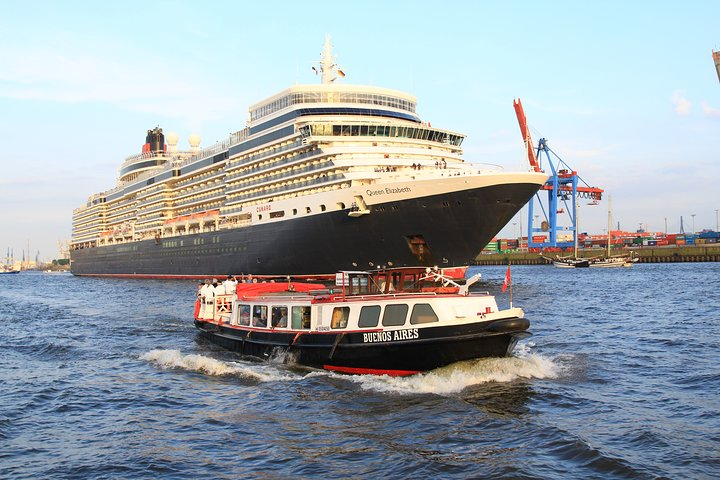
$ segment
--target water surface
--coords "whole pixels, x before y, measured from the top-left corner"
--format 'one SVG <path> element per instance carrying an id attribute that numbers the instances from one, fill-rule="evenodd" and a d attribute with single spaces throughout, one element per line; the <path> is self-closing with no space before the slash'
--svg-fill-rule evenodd
<path id="1" fill-rule="evenodd" d="M 525 308 L 534 336 L 520 343 L 512 358 L 470 361 L 409 378 L 347 376 L 246 359 L 201 340 L 191 324 L 195 282 L 103 279 L 28 273 L 0 276 L 0 452 L 0 478 L 236 478 L 247 475 L 266 478 L 426 477 L 461 478 L 717 478 L 720 471 L 720 371 L 717 360 L 720 342 L 720 263 L 690 264 L 642 264 L 629 269 L 558 269 L 547 266 L 513 266 L 513 305 Z M 484 278 L 481 288 L 496 294 L 501 305 L 508 306 L 510 296 L 499 291 L 507 267 L 478 267 Z"/>

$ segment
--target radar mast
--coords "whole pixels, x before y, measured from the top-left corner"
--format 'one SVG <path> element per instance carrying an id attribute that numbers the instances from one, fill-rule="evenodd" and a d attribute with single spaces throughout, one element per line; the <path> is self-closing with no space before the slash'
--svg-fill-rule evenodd
<path id="1" fill-rule="evenodd" d="M 321 60 L 319 63 L 319 69 L 321 76 L 321 84 L 331 84 L 340 77 L 346 77 L 343 71 L 339 69 L 331 50 L 330 35 L 326 35 L 326 38 L 323 52 L 321 56 Z M 313 65 L 313 70 L 318 74 L 318 69 Z"/>

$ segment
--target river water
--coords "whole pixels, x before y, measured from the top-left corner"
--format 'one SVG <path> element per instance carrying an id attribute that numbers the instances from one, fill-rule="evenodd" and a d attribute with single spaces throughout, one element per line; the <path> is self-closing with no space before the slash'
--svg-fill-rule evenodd
<path id="1" fill-rule="evenodd" d="M 720 263 L 642 264 L 629 269 L 559 269 L 548 266 L 513 266 L 513 304 L 524 308 L 534 336 L 520 343 L 512 358 L 471 361 L 408 378 L 346 376 L 248 360 L 199 339 L 192 322 L 195 282 L 82 278 L 61 274 L 24 273 L 0 277 L 0 478 L 288 478 L 607 478 L 720 478 Z M 507 267 L 476 267 L 483 275 L 482 288 L 496 294 L 501 307 L 509 305 L 509 294 L 499 291 Z"/>

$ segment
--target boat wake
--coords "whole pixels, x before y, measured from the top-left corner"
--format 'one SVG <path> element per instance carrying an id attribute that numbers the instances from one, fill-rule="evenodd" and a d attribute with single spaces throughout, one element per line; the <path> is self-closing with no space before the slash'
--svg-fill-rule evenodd
<path id="1" fill-rule="evenodd" d="M 268 369 L 265 363 L 252 364 L 248 363 L 228 362 L 197 354 L 183 354 L 178 350 L 156 349 L 143 354 L 139 358 L 154 364 L 164 369 L 176 369 L 202 373 L 207 375 L 216 376 L 232 375 L 251 379 L 260 382 L 266 382 L 296 380 L 297 376 L 274 369 Z"/>
<path id="2" fill-rule="evenodd" d="M 367 375 L 347 375 L 324 371 L 314 371 L 304 374 L 283 371 L 273 367 L 283 363 L 281 357 L 267 363 L 228 362 L 197 354 L 183 354 L 178 350 L 152 350 L 138 357 L 165 369 L 175 369 L 201 373 L 212 376 L 237 376 L 260 382 L 295 381 L 315 377 L 331 377 L 350 381 L 363 389 L 384 393 L 407 394 L 428 393 L 442 395 L 449 395 L 457 393 L 470 386 L 488 383 L 508 383 L 521 379 L 538 379 L 557 378 L 564 369 L 561 359 L 554 360 L 539 354 L 531 352 L 531 345 L 524 344 L 517 346 L 514 357 L 476 359 L 460 362 L 428 372 L 406 377 L 398 377 Z"/>
<path id="3" fill-rule="evenodd" d="M 536 379 L 557 378 L 563 369 L 562 365 L 545 356 L 529 352 L 529 346 L 519 346 L 513 357 L 495 358 L 485 358 L 460 362 L 428 372 L 406 377 L 372 376 L 359 376 L 347 377 L 364 389 L 390 393 L 408 394 L 429 393 L 444 395 L 455 394 L 470 386 L 492 382 L 499 383 L 508 383 L 520 379 Z"/>

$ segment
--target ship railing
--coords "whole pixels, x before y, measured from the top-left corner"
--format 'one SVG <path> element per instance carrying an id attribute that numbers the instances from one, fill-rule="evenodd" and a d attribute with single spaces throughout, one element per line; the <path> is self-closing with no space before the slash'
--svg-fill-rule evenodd
<path id="1" fill-rule="evenodd" d="M 237 191 L 241 191 L 249 187 L 260 184 L 269 183 L 278 180 L 282 180 L 300 176 L 304 174 L 318 170 L 333 168 L 333 163 L 330 161 L 322 161 L 316 165 L 311 165 L 284 173 L 280 173 L 255 180 L 245 182 L 241 185 L 227 190 L 226 193 L 231 193 Z M 250 178 L 261 171 L 267 169 L 261 169 L 263 170 L 254 171 L 250 173 L 244 175 Z M 234 178 L 227 178 L 226 181 L 234 180 Z"/>
<path id="2" fill-rule="evenodd" d="M 303 146 L 303 143 L 299 140 L 286 145 L 279 147 L 275 147 L 269 150 L 243 158 L 240 163 L 235 163 L 235 161 L 231 164 L 232 168 L 242 166 L 253 162 L 257 160 L 264 159 L 275 156 L 281 153 L 287 152 L 291 150 L 297 149 Z"/>
<path id="3" fill-rule="evenodd" d="M 248 219 L 238 220 L 229 219 L 223 223 L 221 223 L 219 228 L 224 229 L 231 229 L 250 226 L 252 223 L 252 221 Z"/>
<path id="4" fill-rule="evenodd" d="M 225 323 L 229 324 L 231 319 L 232 314 L 233 302 L 236 298 L 236 294 L 219 294 L 214 296 L 214 301 L 212 311 L 213 313 L 212 320 L 219 324 Z"/>
<path id="5" fill-rule="evenodd" d="M 280 193 L 285 193 L 296 190 L 303 190 L 312 186 L 321 185 L 332 186 L 333 183 L 337 184 L 345 181 L 345 177 L 341 174 L 332 174 L 321 177 L 288 185 L 264 189 L 263 191 L 239 195 L 227 203 L 229 204 L 236 203 L 249 200 L 249 199 L 258 200 L 268 197 L 271 197 Z M 232 191 L 227 191 L 226 194 L 232 193 Z"/>
<path id="6" fill-rule="evenodd" d="M 166 152 L 160 151 L 154 151 L 152 152 L 144 152 L 127 157 L 121 166 L 121 169 L 133 164 L 139 160 L 149 159 L 154 158 L 170 158 L 172 155 Z"/>
<path id="7" fill-rule="evenodd" d="M 141 173 L 138 177 L 129 182 L 124 182 L 117 186 L 111 189 L 101 193 L 93 195 L 91 199 L 96 197 L 105 196 L 114 193 L 123 189 L 129 184 L 144 180 L 158 174 L 166 171 L 183 167 L 195 161 L 203 159 L 221 151 L 227 150 L 232 146 L 239 143 L 249 137 L 249 128 L 231 134 L 226 140 L 218 142 L 211 146 L 198 151 L 182 151 L 170 153 L 163 152 L 150 154 L 146 153 L 137 154 L 126 158 L 121 168 L 132 162 L 145 157 L 142 156 L 147 154 L 148 158 L 155 156 L 168 157 L 171 159 L 165 163 L 160 170 L 155 169 Z"/>
<path id="8" fill-rule="evenodd" d="M 238 172 L 226 175 L 226 180 L 233 180 L 245 176 L 251 176 L 269 170 L 275 169 L 310 157 L 318 156 L 323 152 L 319 151 L 314 151 L 310 152 L 306 152 L 276 161 L 266 166 L 261 167 L 256 165 L 246 170 L 242 170 Z M 244 162 L 240 165 L 244 165 L 253 161 L 249 160 Z M 259 155 L 259 158 L 264 158 L 267 156 L 263 154 L 264 155 Z"/>

